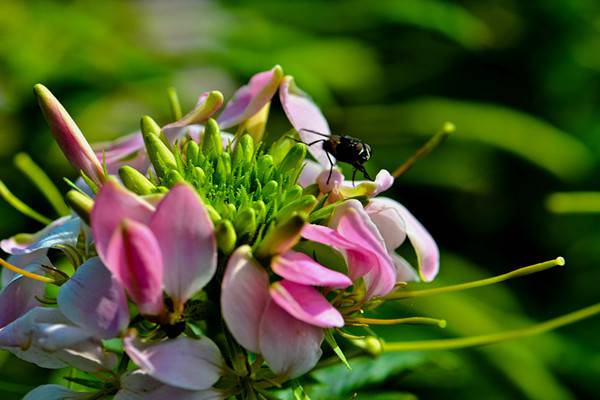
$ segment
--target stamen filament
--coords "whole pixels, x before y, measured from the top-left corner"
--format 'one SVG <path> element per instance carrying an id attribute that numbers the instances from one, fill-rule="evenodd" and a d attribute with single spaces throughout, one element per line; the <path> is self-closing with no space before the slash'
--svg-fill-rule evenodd
<path id="1" fill-rule="evenodd" d="M 549 211 L 560 214 L 567 213 L 600 213 L 600 192 L 558 192 L 550 195 L 546 201 L 546 206 Z"/>
<path id="2" fill-rule="evenodd" d="M 174 121 L 176 121 L 182 118 L 182 111 L 180 103 L 176 89 L 173 87 L 167 88 L 167 94 L 171 112 L 171 115 Z"/>
<path id="3" fill-rule="evenodd" d="M 456 130 L 455 125 L 449 122 L 446 122 L 441 129 L 422 146 L 408 159 L 395 170 L 392 175 L 397 178 L 404 174 L 419 160 L 427 155 L 434 149 L 445 141 L 448 136 Z"/>
<path id="4" fill-rule="evenodd" d="M 446 339 L 419 341 L 384 343 L 384 351 L 394 352 L 407 351 L 448 350 L 479 346 L 488 345 L 540 334 L 600 314 L 600 303 L 596 304 L 550 320 L 524 328 L 506 331 L 501 333 L 461 338 Z"/>
<path id="5" fill-rule="evenodd" d="M 41 223 L 46 225 L 51 223 L 52 221 L 48 218 L 42 215 L 34 210 L 14 195 L 6 186 L 1 180 L 0 183 L 0 196 L 7 202 L 17 210 L 23 214 Z"/>
<path id="6" fill-rule="evenodd" d="M 24 153 L 20 153 L 15 156 L 14 161 L 15 164 L 20 171 L 27 176 L 30 181 L 35 185 L 49 202 L 58 214 L 62 216 L 69 215 L 70 211 L 65 203 L 61 194 L 57 187 L 43 170 L 43 169 L 34 162 L 28 154 Z"/>
<path id="7" fill-rule="evenodd" d="M 29 278 L 43 282 L 48 283 L 55 283 L 54 279 L 30 272 L 13 265 L 4 260 L 5 259 L 0 258 L 0 265 L 5 268 Z"/>
<path id="8" fill-rule="evenodd" d="M 365 318 L 360 317 L 347 320 L 348 323 L 357 322 L 361 324 L 376 325 L 391 325 L 408 324 L 431 325 L 436 325 L 441 328 L 445 328 L 447 324 L 446 321 L 447 320 L 424 317 L 411 317 L 395 319 L 383 319 Z"/>
<path id="9" fill-rule="evenodd" d="M 408 298 L 412 298 L 430 296 L 458 291 L 491 285 L 510 279 L 535 273 L 558 266 L 562 266 L 566 263 L 563 257 L 558 258 L 544 262 L 521 268 L 515 270 L 504 274 L 493 277 L 475 281 L 442 287 L 429 289 L 417 290 L 400 290 L 383 297 L 387 300 L 396 300 Z"/>

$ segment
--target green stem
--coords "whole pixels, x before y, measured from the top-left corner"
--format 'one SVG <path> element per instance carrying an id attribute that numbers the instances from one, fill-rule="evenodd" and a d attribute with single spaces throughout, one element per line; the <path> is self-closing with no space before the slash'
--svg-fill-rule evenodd
<path id="1" fill-rule="evenodd" d="M 460 338 L 433 340 L 406 342 L 400 342 L 384 343 L 384 351 L 392 352 L 409 351 L 442 350 L 448 350 L 479 346 L 488 345 L 540 334 L 600 314 L 600 303 L 596 304 L 550 320 L 524 328 L 493 334 Z"/>
<path id="2" fill-rule="evenodd" d="M 27 216 L 45 225 L 49 224 L 53 221 L 42 215 L 34 210 L 14 195 L 6 186 L 1 180 L 0 182 L 0 196 L 18 211 Z"/>
<path id="3" fill-rule="evenodd" d="M 446 122 L 440 131 L 437 133 L 421 147 L 407 160 L 394 171 L 392 175 L 397 178 L 404 174 L 419 160 L 424 157 L 441 144 L 442 144 L 451 133 L 455 131 L 455 127 L 451 122 Z"/>
<path id="4" fill-rule="evenodd" d="M 167 93 L 172 117 L 174 121 L 176 121 L 182 118 L 182 112 L 181 107 L 176 89 L 173 87 L 167 88 Z"/>
<path id="5" fill-rule="evenodd" d="M 359 317 L 361 318 L 356 318 L 349 321 L 347 319 L 347 323 L 357 322 L 358 323 L 373 325 L 397 325 L 401 324 L 430 325 L 435 325 L 441 328 L 446 328 L 446 320 L 424 317 L 411 317 L 395 319 L 383 319 L 365 318 Z"/>
<path id="6" fill-rule="evenodd" d="M 18 169 L 29 178 L 29 179 L 40 191 L 46 198 L 59 215 L 64 216 L 69 215 L 70 211 L 65 203 L 59 190 L 48 176 L 31 158 L 27 153 L 19 153 L 14 157 L 14 162 Z"/>
<path id="7" fill-rule="evenodd" d="M 430 296 L 452 292 L 460 291 L 473 288 L 481 287 L 498 283 L 510 279 L 535 273 L 558 266 L 562 266 L 566 263 L 563 257 L 558 258 L 544 262 L 521 268 L 515 270 L 498 276 L 470 282 L 448 286 L 436 288 L 420 290 L 408 290 L 402 289 L 385 296 L 384 299 L 389 300 L 396 300 L 408 298 L 412 298 Z"/>

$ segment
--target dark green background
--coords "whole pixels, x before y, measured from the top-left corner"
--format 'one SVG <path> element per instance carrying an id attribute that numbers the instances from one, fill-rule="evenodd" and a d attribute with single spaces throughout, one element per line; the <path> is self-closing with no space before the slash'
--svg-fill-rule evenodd
<path id="1" fill-rule="evenodd" d="M 449 337 L 496 332 L 544 320 L 598 301 L 600 274 L 600 216 L 592 214 L 553 214 L 544 206 L 548 195 L 556 191 L 599 189 L 600 129 L 600 3 L 594 0 L 513 0 L 285 1 L 228 2 L 224 1 L 61 1 L 1 2 L 0 12 L 0 178 L 19 196 L 49 216 L 52 209 L 15 169 L 11 158 L 19 151 L 26 151 L 67 191 L 60 177 L 74 175 L 52 140 L 30 90 L 37 81 L 47 85 L 70 111 L 90 141 L 108 140 L 136 129 L 140 116 L 147 113 L 166 123 L 169 112 L 164 88 L 175 85 L 187 110 L 206 89 L 220 89 L 228 96 L 254 73 L 279 64 L 320 104 L 334 131 L 358 136 L 372 145 L 374 154 L 368 170 L 393 169 L 448 120 L 454 122 L 459 130 L 440 148 L 417 165 L 387 193 L 410 208 L 437 239 L 443 255 L 438 285 L 489 276 L 563 255 L 568 266 L 487 289 L 406 302 L 389 311 L 398 315 L 424 314 L 449 320 L 447 329 L 397 327 L 383 331 L 389 341 Z M 348 398 L 353 390 L 360 392 L 359 399 L 398 399 L 407 391 L 421 398 L 501 399 L 506 398 L 562 399 L 593 397 L 600 387 L 600 317 L 538 337 L 476 350 L 387 355 L 376 362 L 357 361 L 353 375 L 337 369 L 321 372 L 315 378 L 328 384 L 313 389 L 314 398 Z M 52 374 L 0 353 L 0 391 L 3 399 L 19 398 L 37 384 L 60 380 L 61 371 Z M 0 231 L 3 237 L 41 227 L 0 202 Z M 276 136 L 288 128 L 276 101 L 268 131 Z"/>

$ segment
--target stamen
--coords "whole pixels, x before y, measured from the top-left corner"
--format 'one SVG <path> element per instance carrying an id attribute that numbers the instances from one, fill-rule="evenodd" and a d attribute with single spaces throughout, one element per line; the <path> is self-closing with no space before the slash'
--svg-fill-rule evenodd
<path id="1" fill-rule="evenodd" d="M 456 130 L 455 125 L 449 122 L 446 122 L 441 129 L 422 146 L 407 160 L 395 170 L 392 174 L 394 178 L 398 178 L 404 174 L 419 160 L 424 157 L 445 141 L 448 136 Z"/>
<path id="2" fill-rule="evenodd" d="M 53 283 L 57 282 L 54 279 L 30 272 L 13 265 L 4 260 L 0 257 L 0 265 L 5 268 L 29 278 L 43 282 L 48 283 Z"/>
<path id="3" fill-rule="evenodd" d="M 172 119 L 176 121 L 182 118 L 182 111 L 180 103 L 176 89 L 173 87 L 167 88 L 167 93 Z"/>
<path id="4" fill-rule="evenodd" d="M 359 324 L 376 325 L 397 325 L 401 324 L 430 325 L 435 325 L 441 328 L 445 328 L 447 324 L 446 320 L 424 317 L 411 317 L 395 319 L 379 319 L 367 318 L 357 317 L 359 318 L 348 319 L 345 321 L 349 324 L 353 324 L 355 322 Z"/>
<path id="5" fill-rule="evenodd" d="M 27 153 L 20 153 L 15 156 L 14 161 L 15 164 L 20 171 L 27 176 L 30 181 L 36 186 L 49 202 L 58 214 L 62 216 L 69 215 L 70 211 L 64 201 L 60 192 L 56 186 L 44 171 L 31 158 Z"/>
<path id="6" fill-rule="evenodd" d="M 550 320 L 524 328 L 493 334 L 460 338 L 406 342 L 384 343 L 384 351 L 396 352 L 405 351 L 448 350 L 488 345 L 540 334 L 546 332 L 580 321 L 598 314 L 600 314 L 600 303 L 596 304 Z"/>
<path id="7" fill-rule="evenodd" d="M 48 218 L 42 215 L 34 210 L 18 198 L 8 189 L 4 183 L 0 179 L 0 196 L 8 203 L 21 213 L 41 223 L 46 225 L 51 223 L 52 221 Z"/>
<path id="8" fill-rule="evenodd" d="M 558 192 L 550 195 L 546 201 L 546 206 L 548 210 L 554 213 L 596 213 L 600 212 L 600 192 Z"/>
<path id="9" fill-rule="evenodd" d="M 563 257 L 558 257 L 556 259 L 517 269 L 507 273 L 493 277 L 471 282 L 436 288 L 420 290 L 402 290 L 394 292 L 384 297 L 387 300 L 396 300 L 408 298 L 423 297 L 458 291 L 490 285 L 514 278 L 531 274 L 555 267 L 565 265 L 565 261 Z"/>

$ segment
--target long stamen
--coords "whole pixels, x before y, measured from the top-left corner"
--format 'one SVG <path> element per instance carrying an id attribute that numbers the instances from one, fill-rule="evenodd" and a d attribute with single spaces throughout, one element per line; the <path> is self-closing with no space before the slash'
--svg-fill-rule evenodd
<path id="1" fill-rule="evenodd" d="M 422 146 L 407 160 L 396 169 L 393 173 L 394 178 L 398 178 L 408 171 L 416 162 L 428 154 L 434 149 L 446 140 L 446 138 L 456 129 L 453 123 L 447 122 L 442 126 L 444 127 L 432 137 Z"/>
<path id="2" fill-rule="evenodd" d="M 57 282 L 54 279 L 30 272 L 13 265 L 4 260 L 0 257 L 0 265 L 5 268 L 29 278 L 43 282 L 48 283 L 53 283 Z"/>
<path id="3" fill-rule="evenodd" d="M 558 192 L 550 195 L 546 201 L 546 206 L 548 210 L 554 213 L 600 213 L 600 192 Z"/>
<path id="4" fill-rule="evenodd" d="M 0 181 L 0 197 L 1 197 L 17 210 L 23 214 L 45 225 L 50 224 L 52 220 L 42 215 L 34 210 L 14 195 L 2 181 Z"/>
<path id="5" fill-rule="evenodd" d="M 167 93 L 169 104 L 171 111 L 172 120 L 176 121 L 182 118 L 182 111 L 177 92 L 174 87 L 167 88 Z"/>
<path id="6" fill-rule="evenodd" d="M 494 284 L 514 278 L 531 274 L 555 267 L 565 265 L 565 261 L 563 257 L 558 258 L 544 262 L 521 268 L 515 270 L 498 276 L 470 282 L 442 287 L 422 290 L 400 290 L 383 297 L 387 300 L 396 300 L 410 298 L 430 296 L 480 287 Z"/>
<path id="7" fill-rule="evenodd" d="M 447 324 L 446 321 L 447 320 L 424 317 L 411 317 L 395 319 L 383 319 L 365 318 L 360 317 L 346 320 L 346 322 L 350 324 L 356 322 L 360 324 L 375 325 L 392 325 L 407 324 L 430 325 L 436 325 L 441 328 L 445 328 Z"/>
<path id="8" fill-rule="evenodd" d="M 396 352 L 403 351 L 446 350 L 488 345 L 540 334 L 600 314 L 600 303 L 593 305 L 559 317 L 537 324 L 527 327 L 494 334 L 451 339 L 429 340 L 424 341 L 402 342 L 384 343 L 384 351 Z"/>

